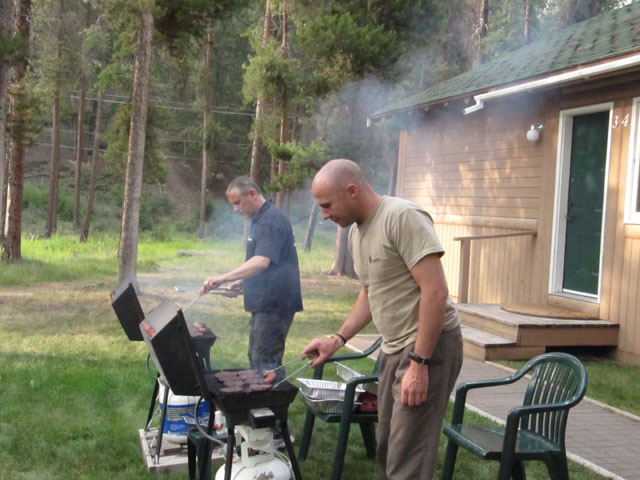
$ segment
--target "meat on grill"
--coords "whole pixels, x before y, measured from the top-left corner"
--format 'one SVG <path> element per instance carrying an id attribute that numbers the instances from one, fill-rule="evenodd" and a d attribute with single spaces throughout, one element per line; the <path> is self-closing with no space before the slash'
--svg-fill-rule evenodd
<path id="1" fill-rule="evenodd" d="M 222 386 L 221 391 L 227 393 L 239 392 L 264 391 L 269 390 L 272 385 L 266 382 L 264 376 L 260 374 L 257 370 L 248 369 L 246 370 L 216 372 L 215 377 Z"/>

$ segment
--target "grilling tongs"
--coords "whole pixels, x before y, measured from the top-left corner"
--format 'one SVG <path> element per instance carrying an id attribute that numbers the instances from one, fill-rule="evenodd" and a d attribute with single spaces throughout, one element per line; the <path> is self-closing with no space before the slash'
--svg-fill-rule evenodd
<path id="1" fill-rule="evenodd" d="M 304 365 L 288 375 L 277 383 L 272 386 L 272 389 L 276 387 L 302 370 L 308 366 L 312 364 L 313 361 L 318 355 L 314 350 L 306 355 L 301 356 L 293 359 L 289 361 L 274 369 L 264 372 L 265 376 L 278 370 L 290 364 L 301 360 L 305 360 L 310 359 Z"/>

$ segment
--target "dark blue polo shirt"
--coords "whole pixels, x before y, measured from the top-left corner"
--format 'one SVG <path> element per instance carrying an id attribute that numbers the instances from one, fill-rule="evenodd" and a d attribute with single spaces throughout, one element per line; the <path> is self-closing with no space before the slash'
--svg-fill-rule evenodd
<path id="1" fill-rule="evenodd" d="M 292 227 L 288 217 L 268 199 L 252 219 L 246 250 L 246 260 L 256 255 L 263 256 L 270 259 L 270 265 L 256 276 L 244 280 L 243 285 L 245 310 L 251 312 L 272 311 L 290 314 L 303 310 L 302 303 L 298 260 Z"/>

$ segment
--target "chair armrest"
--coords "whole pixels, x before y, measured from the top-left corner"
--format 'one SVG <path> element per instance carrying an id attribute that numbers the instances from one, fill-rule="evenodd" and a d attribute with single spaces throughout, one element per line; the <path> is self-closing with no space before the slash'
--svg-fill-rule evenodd
<path id="1" fill-rule="evenodd" d="M 508 417 L 512 416 L 518 419 L 523 416 L 532 414 L 562 410 L 567 410 L 576 405 L 582 398 L 582 396 L 580 396 L 564 402 L 538 405 L 528 405 L 515 407 L 508 412 Z"/>
<path id="2" fill-rule="evenodd" d="M 361 384 L 366 383 L 374 382 L 378 380 L 378 375 L 371 375 L 369 376 L 362 376 L 354 378 L 350 380 L 346 383 L 345 393 L 342 408 L 342 416 L 351 416 L 353 410 L 353 406 L 356 399 L 356 387 Z"/>
<path id="3" fill-rule="evenodd" d="M 453 425 L 457 425 L 462 423 L 463 419 L 467 393 L 470 390 L 474 389 L 498 386 L 512 384 L 524 376 L 525 372 L 518 371 L 507 377 L 501 379 L 489 380 L 485 381 L 467 382 L 457 386 L 451 423 Z"/>
<path id="4" fill-rule="evenodd" d="M 324 363 L 314 368 L 313 379 L 322 379 L 324 365 L 329 363 L 353 360 L 367 357 L 368 356 L 379 348 L 382 342 L 382 337 L 379 337 L 372 345 L 360 353 L 347 354 L 339 355 L 335 355 L 326 360 Z"/>

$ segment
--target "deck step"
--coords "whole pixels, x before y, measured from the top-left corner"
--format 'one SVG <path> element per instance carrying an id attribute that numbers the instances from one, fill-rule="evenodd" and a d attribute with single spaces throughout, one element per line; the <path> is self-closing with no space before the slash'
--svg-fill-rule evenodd
<path id="1" fill-rule="evenodd" d="M 510 339 L 506 338 L 462 324 L 461 327 L 463 338 L 463 346 L 465 355 L 482 360 L 525 360 L 545 352 L 544 347 L 518 346 L 516 342 Z"/>
<path id="2" fill-rule="evenodd" d="M 486 304 L 459 304 L 457 307 L 463 323 L 467 326 L 493 334 L 516 342 L 518 347 L 607 346 L 615 346 L 618 342 L 619 324 L 603 320 L 565 319 L 539 317 L 508 312 L 502 309 L 500 305 Z"/>

